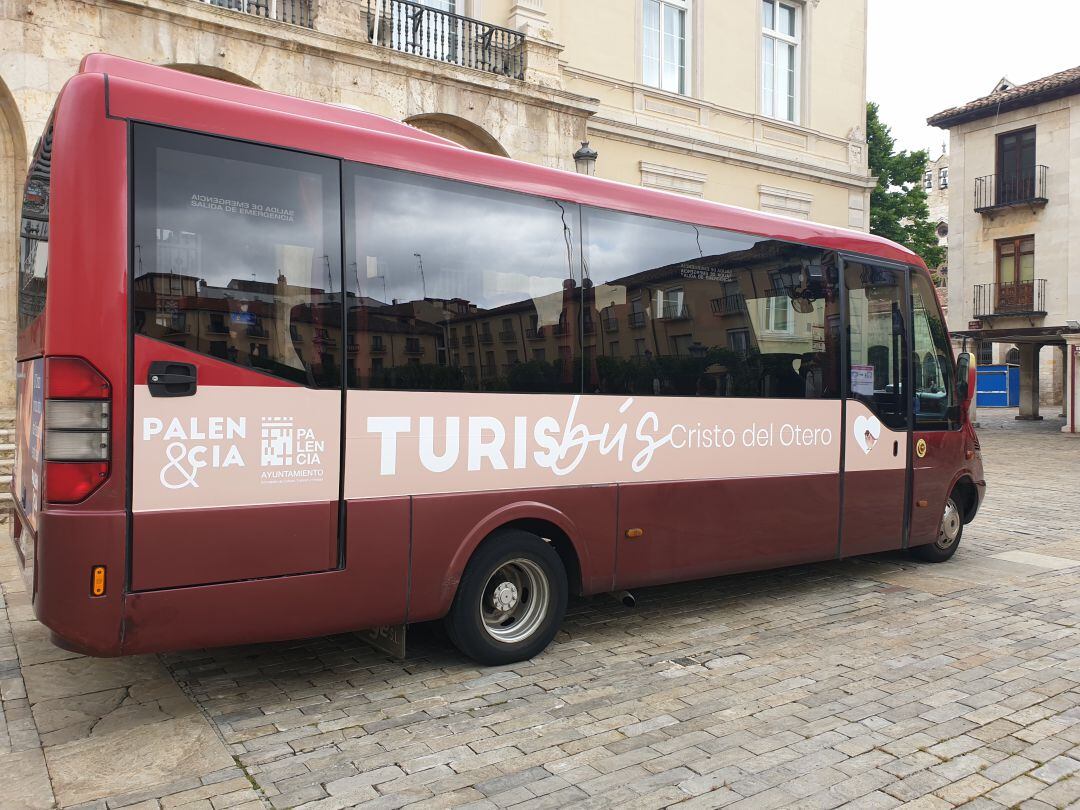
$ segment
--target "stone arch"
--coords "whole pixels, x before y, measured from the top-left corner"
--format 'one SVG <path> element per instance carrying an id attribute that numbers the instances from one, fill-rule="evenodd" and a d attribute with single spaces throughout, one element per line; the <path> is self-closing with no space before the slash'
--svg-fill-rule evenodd
<path id="1" fill-rule="evenodd" d="M 505 148 L 490 134 L 477 124 L 457 116 L 440 113 L 430 113 L 409 117 L 405 122 L 424 131 L 450 140 L 472 150 L 505 157 L 509 156 Z"/>
<path id="2" fill-rule="evenodd" d="M 170 63 L 162 66 L 175 70 L 233 83 L 247 87 L 258 88 L 257 84 L 246 78 L 222 68 L 195 63 Z"/>
<path id="3" fill-rule="evenodd" d="M 17 268 L 19 264 L 19 250 L 18 233 L 23 185 L 27 168 L 28 154 L 24 125 L 15 100 L 6 83 L 0 77 L 0 298 L 3 302 L 0 306 L 0 414 L 5 416 L 14 406 L 14 372 L 13 359 L 15 355 Z"/>

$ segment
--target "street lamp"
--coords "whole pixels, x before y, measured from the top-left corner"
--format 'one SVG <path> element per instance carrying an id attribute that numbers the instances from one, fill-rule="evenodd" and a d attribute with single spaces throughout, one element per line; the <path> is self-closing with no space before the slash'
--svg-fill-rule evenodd
<path id="1" fill-rule="evenodd" d="M 591 176 L 595 175 L 595 169 L 598 153 L 589 147 L 589 140 L 581 141 L 581 147 L 573 155 L 576 171 L 579 173 Z"/>

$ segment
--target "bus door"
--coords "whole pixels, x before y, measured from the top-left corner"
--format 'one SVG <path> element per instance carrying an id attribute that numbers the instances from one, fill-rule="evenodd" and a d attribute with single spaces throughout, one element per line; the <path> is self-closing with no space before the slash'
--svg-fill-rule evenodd
<path id="1" fill-rule="evenodd" d="M 914 414 L 912 441 L 913 447 L 912 500 L 909 545 L 914 546 L 936 541 L 954 476 L 965 464 L 965 441 L 956 393 L 956 373 L 946 327 L 930 280 L 921 273 L 912 272 L 911 276 Z"/>
<path id="2" fill-rule="evenodd" d="M 133 363 L 131 587 L 140 590 L 222 582 L 325 570 L 338 565 L 342 399 L 342 351 L 339 162 L 326 158 L 144 125 L 133 126 L 133 190 L 132 301 Z"/>
<path id="3" fill-rule="evenodd" d="M 909 441 L 908 367 L 909 341 L 906 269 L 847 260 L 843 272 L 847 309 L 847 384 L 845 407 L 844 473 L 841 524 L 841 555 L 850 556 L 900 548 L 904 545 Z"/>

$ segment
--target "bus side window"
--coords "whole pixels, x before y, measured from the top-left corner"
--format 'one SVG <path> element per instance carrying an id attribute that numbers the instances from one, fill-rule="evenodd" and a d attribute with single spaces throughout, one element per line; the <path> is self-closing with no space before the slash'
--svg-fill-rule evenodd
<path id="1" fill-rule="evenodd" d="M 528 393 L 578 393 L 581 389 L 581 364 L 576 361 L 581 326 L 578 316 L 582 294 L 577 231 L 578 209 L 570 203 L 397 170 L 346 163 L 345 184 L 348 386 L 354 389 Z"/>
<path id="2" fill-rule="evenodd" d="M 852 399 L 862 401 L 890 428 L 900 430 L 907 429 L 907 412 L 904 391 L 908 389 L 906 381 L 907 334 L 904 299 L 904 271 L 857 262 L 844 263 L 844 280 L 847 291 L 848 308 L 849 392 Z"/>
<path id="3" fill-rule="evenodd" d="M 644 216 L 587 208 L 583 216 L 583 266 L 585 297 L 583 340 L 586 393 L 680 396 L 815 399 L 840 397 L 838 280 L 835 259 L 820 249 Z"/>
<path id="4" fill-rule="evenodd" d="M 139 124 L 135 128 L 135 275 L 133 286 L 136 332 L 235 364 L 250 367 L 312 387 L 339 387 L 342 363 L 339 163 L 334 160 L 269 147 Z"/>

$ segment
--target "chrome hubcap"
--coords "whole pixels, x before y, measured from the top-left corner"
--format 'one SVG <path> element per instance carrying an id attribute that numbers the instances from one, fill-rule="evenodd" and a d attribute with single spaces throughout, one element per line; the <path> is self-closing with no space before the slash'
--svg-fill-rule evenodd
<path id="1" fill-rule="evenodd" d="M 517 587 L 509 581 L 499 584 L 494 590 L 492 596 L 493 607 L 499 611 L 506 612 L 511 610 L 517 605 L 519 598 Z"/>
<path id="2" fill-rule="evenodd" d="M 955 543 L 959 535 L 961 524 L 959 512 L 953 499 L 949 498 L 946 504 L 938 539 L 936 544 L 939 549 L 947 549 Z"/>
<path id="3" fill-rule="evenodd" d="M 540 627 L 548 611 L 551 595 L 548 580 L 544 572 L 534 561 L 519 558 L 507 562 L 493 572 L 485 586 L 479 607 L 482 623 L 487 633 L 497 641 L 509 644 L 526 640 Z"/>

